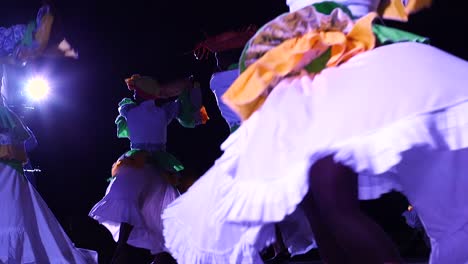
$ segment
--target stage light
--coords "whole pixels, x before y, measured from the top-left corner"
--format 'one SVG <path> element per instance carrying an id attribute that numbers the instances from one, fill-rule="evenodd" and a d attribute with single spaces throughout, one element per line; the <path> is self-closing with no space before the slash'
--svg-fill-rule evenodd
<path id="1" fill-rule="evenodd" d="M 26 94 L 26 95 L 30 100 L 37 101 L 41 101 L 47 98 L 48 94 L 49 94 L 50 88 L 48 81 L 45 78 L 41 77 L 32 77 L 26 84 L 25 90 Z"/>

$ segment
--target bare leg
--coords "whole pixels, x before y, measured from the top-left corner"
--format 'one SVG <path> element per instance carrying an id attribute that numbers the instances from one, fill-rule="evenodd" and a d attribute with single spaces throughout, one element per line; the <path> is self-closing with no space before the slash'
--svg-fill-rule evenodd
<path id="1" fill-rule="evenodd" d="M 119 234 L 119 238 L 117 246 L 110 264 L 119 264 L 130 263 L 127 258 L 128 258 L 127 254 L 125 254 L 125 249 L 127 246 L 127 242 L 130 234 L 133 228 L 133 226 L 127 223 L 121 223 Z"/>
<path id="2" fill-rule="evenodd" d="M 306 214 L 311 226 L 314 233 L 315 238 L 319 246 L 318 250 L 321 257 L 324 262 L 328 264 L 343 264 L 348 263 L 346 255 L 344 250 L 337 243 L 331 230 L 329 225 L 323 222 L 323 218 L 320 216 L 320 212 L 317 208 L 312 196 L 312 192 L 309 192 L 306 196 L 303 201 L 303 206 L 308 209 L 305 210 Z"/>
<path id="3" fill-rule="evenodd" d="M 368 263 L 374 264 L 393 263 L 402 263 L 401 259 L 397 250 L 393 243 L 379 226 L 364 214 L 360 211 L 357 189 L 357 175 L 350 169 L 334 162 L 333 157 L 329 156 L 317 162 L 310 170 L 310 194 L 308 201 L 310 206 L 312 225 L 313 230 L 319 234 L 323 232 L 318 226 L 327 226 L 330 228 L 325 228 L 332 236 L 321 235 L 317 236 L 319 247 L 323 246 L 327 248 L 321 251 L 325 259 L 332 261 L 334 253 L 326 247 L 336 245 L 343 250 L 346 255 L 347 259 L 350 263 L 359 263 L 363 264 Z"/>

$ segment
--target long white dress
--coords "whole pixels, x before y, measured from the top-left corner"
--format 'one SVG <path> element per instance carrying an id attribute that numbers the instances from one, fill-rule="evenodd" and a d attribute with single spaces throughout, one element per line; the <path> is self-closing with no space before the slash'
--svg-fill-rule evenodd
<path id="1" fill-rule="evenodd" d="M 0 218 L 0 263 L 17 263 L 40 264 L 44 263 L 59 264 L 68 264 L 73 263 L 84 264 L 97 263 L 97 253 L 93 251 L 76 248 L 62 228 L 57 220 L 44 201 L 22 173 L 8 165 L 0 164 L 0 208 L 2 215 Z"/>
<path id="2" fill-rule="evenodd" d="M 97 252 L 76 248 L 62 228 L 60 224 L 39 194 L 25 176 L 21 164 L 25 157 L 24 141 L 29 137 L 28 132 L 17 116 L 4 106 L 0 106 L 1 125 L 0 142 L 0 213 L 0 263 L 17 263 L 40 264 L 44 263 L 59 264 L 82 264 L 97 263 Z"/>
<path id="3" fill-rule="evenodd" d="M 244 252 L 231 251 L 231 263 L 259 263 L 253 258 L 243 262 L 233 260 L 252 252 L 252 248 L 259 250 L 269 243 L 274 234 L 269 224 L 279 223 L 296 212 L 304 196 L 309 191 L 308 170 L 318 159 L 332 154 L 337 161 L 349 166 L 359 173 L 359 194 L 361 199 L 374 199 L 391 190 L 401 190 L 418 211 L 432 243 L 431 263 L 468 263 L 468 252 L 465 245 L 468 240 L 468 135 L 468 63 L 434 47 L 415 43 L 401 43 L 380 47 L 357 56 L 338 67 L 325 69 L 313 79 L 308 75 L 282 80 L 273 90 L 264 104 L 255 114 L 255 122 L 246 121 L 242 126 L 252 124 L 248 136 L 239 140 L 245 140 L 238 159 L 234 175 L 225 184 L 212 209 L 214 222 L 221 226 L 232 225 L 248 229 L 239 240 L 243 243 Z M 167 237 L 174 241 L 173 223 L 198 216 L 194 214 L 185 218 L 179 202 L 168 207 L 165 223 Z M 173 251 L 188 244 L 179 242 L 167 246 Z M 230 239 L 226 236 L 218 239 L 218 244 Z M 208 187 L 198 186 L 200 192 L 207 192 Z M 191 246 L 201 248 L 199 253 L 203 253 L 202 243 Z M 174 254 L 177 259 L 186 259 L 183 255 Z"/>

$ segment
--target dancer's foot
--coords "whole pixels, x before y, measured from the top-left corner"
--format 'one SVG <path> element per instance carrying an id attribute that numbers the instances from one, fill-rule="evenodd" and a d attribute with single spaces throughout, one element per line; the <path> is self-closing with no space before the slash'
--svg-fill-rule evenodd
<path id="1" fill-rule="evenodd" d="M 266 264 L 284 264 L 289 263 L 289 261 L 291 257 L 290 253 L 286 250 L 276 253 L 274 257 L 266 260 L 263 262 Z"/>

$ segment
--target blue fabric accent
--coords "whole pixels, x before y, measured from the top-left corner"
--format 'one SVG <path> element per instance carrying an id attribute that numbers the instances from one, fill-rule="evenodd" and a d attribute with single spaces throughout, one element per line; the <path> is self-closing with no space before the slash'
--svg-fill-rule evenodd
<path id="1" fill-rule="evenodd" d="M 0 27 L 0 56 L 2 57 L 11 55 L 15 50 L 16 48 L 23 39 L 26 31 L 27 29 L 27 25 L 19 24 L 20 25 L 16 25 L 9 27 Z"/>

